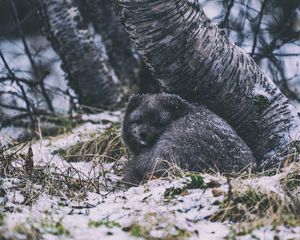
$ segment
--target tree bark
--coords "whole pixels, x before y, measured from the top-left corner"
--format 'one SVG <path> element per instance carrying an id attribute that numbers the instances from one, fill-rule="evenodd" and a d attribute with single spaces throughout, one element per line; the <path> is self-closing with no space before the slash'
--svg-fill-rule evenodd
<path id="1" fill-rule="evenodd" d="M 300 128 L 300 122 L 296 111 L 272 80 L 267 77 L 249 55 L 235 45 L 230 43 L 224 32 L 216 27 L 204 13 L 197 1 L 185 0 L 113 0 L 121 20 L 147 65 L 153 72 L 156 77 L 167 92 L 176 93 L 193 102 L 203 103 L 226 120 L 233 127 L 249 146 L 262 167 L 279 166 L 284 159 L 282 155 L 293 141 L 299 140 Z"/>
<path id="2" fill-rule="evenodd" d="M 128 85 L 132 85 L 135 81 L 137 77 L 137 73 L 139 69 L 140 61 L 136 51 L 133 47 L 132 43 L 127 32 L 123 28 L 118 18 L 114 13 L 112 4 L 111 0 L 87 0 L 89 1 L 82 0 L 83 16 L 91 20 L 95 29 L 101 36 L 106 49 L 109 60 L 109 62 L 114 69 L 118 77 L 123 84 Z"/>
<path id="3" fill-rule="evenodd" d="M 67 73 L 69 84 L 78 96 L 80 104 L 95 107 L 107 107 L 117 102 L 120 93 L 118 89 L 118 79 L 109 63 L 105 52 L 95 42 L 88 30 L 87 26 L 84 25 L 80 14 L 77 8 L 73 5 L 72 0 L 54 0 L 50 1 L 44 0 L 35 0 L 39 8 L 39 13 L 44 25 L 45 32 L 50 41 L 62 60 L 64 71 Z M 103 46 L 103 43 L 98 44 Z"/>

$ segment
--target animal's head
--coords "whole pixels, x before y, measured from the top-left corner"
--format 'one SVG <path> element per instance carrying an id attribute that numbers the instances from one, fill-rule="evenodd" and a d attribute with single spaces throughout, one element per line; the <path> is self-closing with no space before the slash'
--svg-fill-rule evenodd
<path id="1" fill-rule="evenodd" d="M 150 147 L 156 142 L 159 137 L 165 130 L 172 121 L 186 114 L 189 109 L 189 104 L 177 95 L 167 94 L 155 94 L 153 95 L 146 94 L 142 95 L 135 95 L 131 97 L 126 111 L 123 126 L 123 136 L 126 143 L 130 150 L 135 154 L 137 154 Z"/>

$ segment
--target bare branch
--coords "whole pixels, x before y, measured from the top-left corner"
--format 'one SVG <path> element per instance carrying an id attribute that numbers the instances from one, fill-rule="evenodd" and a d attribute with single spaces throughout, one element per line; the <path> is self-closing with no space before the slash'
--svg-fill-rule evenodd
<path id="1" fill-rule="evenodd" d="M 54 112 L 54 108 L 53 108 L 51 100 L 49 97 L 45 88 L 43 80 L 44 80 L 45 76 L 40 76 L 39 72 L 31 53 L 30 49 L 28 45 L 20 23 L 17 10 L 15 5 L 14 0 L 11 0 L 10 2 L 16 24 L 22 40 L 24 46 L 25 52 L 34 71 L 35 76 L 39 79 L 40 79 L 39 84 L 43 96 L 46 102 L 48 107 L 51 112 Z"/>

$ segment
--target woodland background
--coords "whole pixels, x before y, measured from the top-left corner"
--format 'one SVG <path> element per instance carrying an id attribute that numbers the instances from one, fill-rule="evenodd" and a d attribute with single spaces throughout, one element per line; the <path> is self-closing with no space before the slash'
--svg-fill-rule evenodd
<path id="1" fill-rule="evenodd" d="M 167 178 L 148 181 L 141 185 L 129 188 L 122 183 L 122 169 L 129 157 L 120 135 L 120 129 L 124 108 L 132 92 L 153 93 L 160 91 L 160 87 L 141 59 L 115 13 L 109 0 L 0 0 L 0 239 L 166 239 L 242 239 L 300 239 L 300 175 L 299 150 L 292 152 L 290 157 L 291 163 L 280 171 L 251 173 L 232 176 L 219 174 L 189 173 L 174 169 Z M 300 111 L 300 0 L 198 0 L 176 0 L 177 2 L 192 3 L 199 2 L 210 19 L 221 28 L 220 35 L 228 34 L 231 42 L 245 50 Z M 265 129 L 276 136 L 276 125 L 287 119 L 282 118 L 284 111 L 277 111 L 266 116 L 272 123 Z"/>
<path id="2" fill-rule="evenodd" d="M 0 76 L 0 95 L 1 129 L 6 132 L 9 126 L 28 129 L 34 136 L 39 126 L 45 134 L 50 134 L 55 128 L 69 120 L 75 124 L 79 115 L 74 113 L 100 111 L 104 108 L 109 109 L 121 107 L 132 92 L 157 92 L 159 87 L 141 60 L 130 40 L 113 11 L 111 1 L 105 0 L 75 1 L 73 5 L 69 1 L 61 2 L 57 1 L 57 8 L 53 13 L 52 18 L 43 14 L 42 5 L 44 1 L 0 0 L 0 47 L 1 51 Z M 212 20 L 229 35 L 230 40 L 250 54 L 259 65 L 273 80 L 290 100 L 297 105 L 300 99 L 299 93 L 300 77 L 299 55 L 300 51 L 300 23 L 299 2 L 295 0 L 282 1 L 272 0 L 256 1 L 242 0 L 225 0 L 223 1 L 200 1 L 205 11 Z M 53 34 L 56 28 L 67 29 L 61 39 Z M 82 29 L 81 36 L 75 36 L 74 26 L 76 20 Z M 68 48 L 67 38 L 74 34 L 73 48 Z M 89 54 L 89 58 L 82 59 L 83 52 Z"/>

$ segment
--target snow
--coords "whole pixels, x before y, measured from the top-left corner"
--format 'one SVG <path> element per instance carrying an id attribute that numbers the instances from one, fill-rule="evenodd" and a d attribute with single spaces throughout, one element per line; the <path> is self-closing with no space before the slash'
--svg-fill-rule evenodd
<path id="1" fill-rule="evenodd" d="M 113 123 L 119 122 L 122 114 L 119 110 L 118 112 L 105 112 L 98 114 L 82 115 L 81 119 L 86 123 L 67 134 L 52 138 L 43 139 L 32 144 L 34 166 L 47 167 L 53 172 L 64 171 L 69 168 L 78 171 L 74 178 L 86 180 L 95 177 L 103 168 L 109 172 L 105 176 L 99 177 L 99 183 L 108 184 L 107 188 L 100 189 L 99 193 L 87 191 L 83 193 L 78 192 L 73 196 L 67 196 L 65 190 L 66 186 L 62 189 L 57 189 L 62 195 L 49 195 L 44 187 L 18 178 L 0 178 L 0 188 L 6 192 L 5 196 L 0 195 L 0 214 L 5 213 L 5 223 L 0 228 L 0 237 L 3 229 L 5 236 L 16 236 L 15 227 L 22 224 L 29 228 L 33 226 L 40 230 L 45 239 L 137 239 L 130 232 L 123 230 L 137 224 L 147 230 L 150 237 L 160 238 L 176 234 L 178 229 L 186 230 L 190 235 L 189 239 L 223 239 L 229 236 L 231 232 L 232 223 L 226 222 L 212 222 L 208 218 L 220 208 L 214 202 L 222 202 L 228 192 L 228 185 L 225 177 L 202 174 L 206 183 L 213 181 L 219 183 L 218 187 L 203 189 L 188 189 L 185 194 L 167 198 L 163 195 L 169 187 L 180 188 L 185 185 L 186 178 L 152 180 L 140 186 L 128 188 L 124 186 L 119 186 L 120 176 L 113 172 L 109 163 L 101 165 L 95 161 L 69 163 L 56 153 L 59 149 L 68 147 L 91 138 L 91 134 L 100 133 Z M 242 191 L 251 188 L 264 193 L 273 193 L 283 198 L 285 197 L 280 181 L 285 177 L 285 173 L 275 175 L 233 180 L 232 184 L 235 190 Z M 21 70 L 18 76 L 28 78 L 32 77 L 28 74 L 30 65 L 24 51 L 21 41 L 0 41 L 0 46 L 12 68 Z M 300 226 L 291 228 L 286 226 L 263 226 L 244 236 L 235 237 L 238 239 L 245 240 L 252 239 L 299 239 L 300 233 Z M 60 67 L 61 62 L 57 60 L 51 65 L 51 73 L 46 79 L 47 88 L 57 87 L 64 90 L 67 86 L 63 78 L 63 73 Z M 0 146 L 5 145 L 18 137 L 23 129 L 8 127 L 0 130 Z M 292 77 L 299 73 L 299 60 L 295 58 L 284 61 L 287 77 Z M 206 14 L 212 19 L 216 19 L 221 11 L 221 6 L 209 0 L 203 7 Z M 53 103 L 55 108 L 62 112 L 69 108 L 68 99 L 62 95 L 55 95 Z M 56 235 L 52 233 L 53 229 L 44 225 L 60 222 L 70 233 L 70 235 Z M 57 56 L 51 48 L 47 48 L 43 52 L 41 61 L 52 62 Z M 99 227 L 88 226 L 91 221 L 104 221 L 117 222 L 121 227 L 115 226 L 111 228 L 103 225 Z M 32 206 L 24 205 L 25 196 L 30 190 L 39 195 Z M 298 52 L 299 46 L 286 45 L 277 53 Z M 255 89 L 255 94 L 271 98 L 258 84 Z M 251 51 L 252 40 L 244 43 L 243 49 Z M 299 131 L 293 131 L 290 137 L 300 140 Z M 30 38 L 28 40 L 32 46 L 40 42 L 40 39 Z M 297 89 L 299 78 L 290 83 Z M 5 90 L 14 89 L 14 85 L 7 85 Z M 25 239 L 24 235 L 17 234 L 17 239 Z M 298 111 L 300 111 L 300 104 L 295 102 Z M 230 34 L 232 41 L 235 42 L 234 35 Z M 233 8 L 233 13 L 237 16 L 238 12 Z M 72 10 L 71 15 L 78 14 Z M 165 38 L 166 43 L 171 39 Z M 222 194 L 213 194 L 217 191 Z M 266 64 L 263 69 L 268 69 Z M 192 4 L 195 0 L 189 0 Z M 20 166 L 21 162 L 14 166 Z M 106 183 L 107 178 L 111 181 Z"/>
<path id="2" fill-rule="evenodd" d="M 225 196 L 214 197 L 211 189 L 191 189 L 183 196 L 178 195 L 169 199 L 164 196 L 166 189 L 173 187 L 177 188 L 184 187 L 186 179 L 182 178 L 171 181 L 167 179 L 163 180 L 153 180 L 144 185 L 129 188 L 125 187 L 117 187 L 117 181 L 121 180 L 121 176 L 110 173 L 106 177 L 110 178 L 111 187 L 103 190 L 98 193 L 88 191 L 85 195 L 78 195 L 71 198 L 47 195 L 40 186 L 30 183 L 24 183 L 18 179 L 4 178 L 3 187 L 8 192 L 5 198 L 5 209 L 15 209 L 11 212 L 5 212 L 5 227 L 7 236 L 13 235 L 15 227 L 22 224 L 29 227 L 33 225 L 41 230 L 45 239 L 65 239 L 51 234 L 52 230 L 45 227 L 45 223 L 55 223 L 59 222 L 71 233 L 67 237 L 73 239 L 137 239 L 130 232 L 122 230 L 136 224 L 140 225 L 147 230 L 150 236 L 159 238 L 178 234 L 178 229 L 189 232 L 191 239 L 197 239 L 202 235 L 210 239 L 219 239 L 226 236 L 229 230 L 226 224 L 209 222 L 206 218 L 219 209 L 211 204 L 217 200 L 221 201 Z M 34 166 L 47 166 L 51 169 L 58 168 L 62 171 L 71 165 L 77 171 L 82 173 L 81 177 L 86 178 L 93 177 L 89 174 L 92 168 L 99 172 L 101 167 L 94 162 L 68 163 L 57 154 L 53 155 L 53 151 L 72 145 L 79 141 L 87 140 L 91 133 L 101 132 L 111 124 L 101 124 L 103 119 L 109 119 L 113 121 L 120 120 L 120 111 L 112 114 L 105 113 L 93 116 L 85 116 L 85 119 L 99 120 L 97 124 L 86 123 L 75 129 L 69 134 L 49 139 L 40 140 L 32 144 Z M 31 189 L 39 194 L 32 207 L 24 205 L 25 195 Z M 110 228 L 103 226 L 97 227 L 89 226 L 90 221 L 102 221 L 105 220 L 118 223 L 121 227 L 117 226 Z M 25 185 L 21 190 L 17 185 Z M 209 176 L 205 181 L 210 181 Z M 58 191 L 63 192 L 64 188 Z M 109 169 L 109 163 L 106 167 Z"/>
<path id="3" fill-rule="evenodd" d="M 203 0 L 199 0 L 200 5 L 203 9 L 205 13 L 210 19 L 215 20 L 220 14 L 222 10 L 222 8 L 221 4 L 216 4 L 216 3 L 212 1 L 208 1 L 204 2 Z M 194 0 L 190 0 L 190 2 L 195 2 Z"/>
<path id="4" fill-rule="evenodd" d="M 24 130 L 23 128 L 11 127 L 5 127 L 7 128 L 2 128 L 0 132 L 0 146 L 4 146 L 11 142 L 12 142 L 12 140 L 19 138 L 17 137 L 22 134 Z"/>
<path id="5" fill-rule="evenodd" d="M 263 96 L 267 98 L 269 100 L 273 99 L 272 98 L 272 96 L 268 93 L 266 91 L 258 82 L 256 85 L 255 83 L 255 86 L 253 90 L 253 95 L 258 96 Z"/>
<path id="6" fill-rule="evenodd" d="M 120 228 L 116 227 L 108 229 L 104 226 L 97 228 L 87 226 L 90 221 L 98 221 L 102 219 L 106 219 L 117 222 L 124 227 L 129 226 L 133 223 L 143 224 L 147 227 L 159 225 L 150 232 L 151 237 L 162 237 L 167 234 L 171 234 L 172 230 L 176 232 L 175 226 L 181 229 L 199 232 L 190 239 L 196 239 L 200 236 L 207 236 L 207 239 L 219 239 L 226 236 L 229 231 L 225 224 L 217 223 L 210 223 L 203 219 L 207 214 L 208 203 L 213 200 L 210 192 L 204 193 L 200 190 L 192 191 L 189 195 L 184 198 L 179 198 L 178 204 L 174 201 L 170 201 L 170 205 L 163 201 L 163 195 L 166 188 L 175 184 L 159 180 L 149 182 L 148 187 L 142 186 L 129 189 L 128 191 L 111 194 L 104 198 L 94 193 L 89 194 L 85 201 L 95 207 L 73 211 L 74 207 L 79 205 L 75 202 L 67 201 L 67 207 L 59 206 L 59 199 L 41 195 L 32 208 L 22 207 L 22 213 L 11 213 L 6 216 L 6 225 L 10 231 L 16 224 L 32 222 L 44 222 L 50 212 L 53 219 L 63 219 L 63 226 L 71 231 L 72 238 L 77 239 L 93 239 L 129 239 L 135 239 Z M 201 204 L 205 204 L 204 208 L 199 211 L 197 210 Z M 51 234 L 45 239 L 55 239 Z M 112 235 L 108 238 L 107 234 L 109 229 Z M 191 224 L 192 220 L 200 223 Z M 185 220 L 190 218 L 190 222 Z M 14 205 L 18 204 L 14 201 Z M 166 233 L 166 228 L 169 229 Z"/>
<path id="7" fill-rule="evenodd" d="M 82 116 L 86 120 L 92 120 L 75 129 L 71 133 L 53 138 L 40 140 L 32 144 L 34 165 L 47 167 L 54 172 L 58 169 L 62 172 L 71 166 L 78 174 L 73 177 L 83 180 L 92 179 L 104 167 L 108 172 L 104 178 L 99 178 L 99 183 L 104 182 L 108 187 L 101 188 L 99 193 L 87 190 L 75 192 L 71 196 L 67 194 L 67 186 L 57 189 L 61 195 L 51 195 L 41 186 L 16 178 L 4 178 L 1 186 L 7 193 L 4 197 L 0 197 L 0 209 L 5 210 L 5 224 L 0 229 L 0 235 L 2 229 L 6 237 L 13 236 L 19 239 L 24 238 L 23 234 L 16 235 L 16 226 L 26 226 L 29 230 L 33 226 L 39 230 L 45 239 L 129 239 L 138 239 L 130 230 L 133 226 L 139 226 L 147 237 L 160 238 L 174 237 L 181 233 L 187 233 L 188 239 L 224 239 L 230 235 L 232 224 L 228 222 L 213 222 L 209 220 L 210 216 L 218 211 L 219 205 L 215 202 L 222 202 L 225 198 L 229 188 L 225 177 L 217 175 L 202 174 L 206 184 L 214 183 L 215 187 L 188 189 L 182 194 L 171 196 L 164 196 L 168 188 L 180 189 L 185 187 L 188 177 L 150 180 L 142 185 L 129 188 L 119 183 L 121 176 L 111 171 L 111 163 L 101 165 L 94 161 L 88 161 L 69 163 L 53 152 L 60 149 L 88 139 L 92 133 L 104 131 L 111 123 L 102 124 L 103 120 L 115 122 L 120 120 L 121 112 L 106 113 Z M 285 177 L 285 173 L 269 176 L 232 180 L 233 191 L 244 191 L 250 188 L 269 193 L 274 193 L 284 198 L 284 192 L 279 183 Z M 273 239 L 274 236 L 278 236 L 282 239 L 296 238 L 300 231 L 300 227 L 290 228 L 280 226 L 275 229 L 268 226 L 264 226 L 255 230 L 250 234 L 236 238 L 243 240 L 251 239 L 255 236 L 260 239 Z M 25 195 L 31 191 L 38 194 L 32 206 L 24 205 Z M 117 223 L 109 227 L 104 224 L 98 227 L 93 226 L 90 222 L 104 222 Z M 69 234 L 55 234 L 57 224 L 62 226 Z"/>
<path id="8" fill-rule="evenodd" d="M 201 235 L 201 239 L 209 239 L 213 240 L 224 239 L 229 233 L 228 227 L 224 226 L 224 224 L 218 223 L 202 223 L 204 224 L 200 224 L 198 229 L 199 235 L 200 237 Z"/>
<path id="9" fill-rule="evenodd" d="M 281 226 L 276 229 L 276 231 L 270 226 L 266 227 L 264 227 L 260 229 L 256 230 L 253 231 L 251 235 L 249 235 L 237 238 L 239 240 L 245 240 L 258 239 L 265 240 L 278 239 L 282 240 L 299 239 L 300 233 L 300 227 L 293 228 L 292 232 L 291 229 L 289 227 Z"/>
<path id="10" fill-rule="evenodd" d="M 97 121 L 110 120 L 108 121 L 114 122 L 118 122 L 120 121 L 120 117 L 121 113 L 120 111 L 116 111 L 114 112 L 104 112 L 97 114 L 86 114 L 82 116 L 82 120 L 84 121 L 88 121 L 88 120 L 96 122 Z"/>

